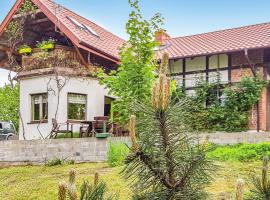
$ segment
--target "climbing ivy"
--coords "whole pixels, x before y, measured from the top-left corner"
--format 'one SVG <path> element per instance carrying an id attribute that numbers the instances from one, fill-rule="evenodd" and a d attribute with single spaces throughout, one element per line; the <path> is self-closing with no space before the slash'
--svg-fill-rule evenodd
<path id="1" fill-rule="evenodd" d="M 266 83 L 261 77 L 257 76 L 258 77 L 244 77 L 240 82 L 233 85 L 225 87 L 217 82 L 210 83 L 205 81 L 199 81 L 196 86 L 195 95 L 187 97 L 179 88 L 174 94 L 174 99 L 184 98 L 189 102 L 185 108 L 188 114 L 185 119 L 192 129 L 203 131 L 226 131 L 230 132 L 235 131 L 243 131 L 248 129 L 249 118 L 251 109 L 259 99 L 262 91 Z"/>

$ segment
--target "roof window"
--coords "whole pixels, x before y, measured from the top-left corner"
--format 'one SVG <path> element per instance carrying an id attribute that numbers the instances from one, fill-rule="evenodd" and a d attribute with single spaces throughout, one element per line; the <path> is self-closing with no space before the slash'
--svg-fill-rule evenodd
<path id="1" fill-rule="evenodd" d="M 99 37 L 97 33 L 95 33 L 97 32 L 93 30 L 90 26 L 83 24 L 79 22 L 74 18 L 69 16 L 67 16 L 68 19 L 79 28 L 88 32 L 98 37 Z"/>

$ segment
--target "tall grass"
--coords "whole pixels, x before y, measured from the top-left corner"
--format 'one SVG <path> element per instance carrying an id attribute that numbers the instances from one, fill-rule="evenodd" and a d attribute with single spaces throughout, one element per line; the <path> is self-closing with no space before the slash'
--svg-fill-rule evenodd
<path id="1" fill-rule="evenodd" d="M 110 167 L 114 167 L 123 165 L 124 163 L 124 161 L 129 152 L 129 149 L 125 143 L 120 142 L 116 142 L 114 143 L 110 141 L 109 146 L 109 148 L 107 156 L 107 161 Z"/>

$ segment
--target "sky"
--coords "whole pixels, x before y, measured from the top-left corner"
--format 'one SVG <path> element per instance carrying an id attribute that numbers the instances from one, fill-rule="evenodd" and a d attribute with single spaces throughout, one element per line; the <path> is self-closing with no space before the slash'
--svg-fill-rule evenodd
<path id="1" fill-rule="evenodd" d="M 165 19 L 164 29 L 166 29 L 168 34 L 173 37 L 189 35 L 213 31 L 242 26 L 266 22 L 270 22 L 270 11 L 269 13 L 270 4 L 270 0 L 188 0 L 141 0 L 140 2 L 141 10 L 145 18 L 149 18 L 159 11 Z M 89 19 L 117 35 L 125 39 L 128 37 L 125 32 L 125 24 L 127 20 L 130 9 L 128 4 L 128 0 L 56 0 L 54 1 L 72 10 Z M 0 0 L 0 22 L 2 21 L 16 0 Z M 4 70 L 0 70 L 0 87 L 7 80 L 7 74 Z"/>

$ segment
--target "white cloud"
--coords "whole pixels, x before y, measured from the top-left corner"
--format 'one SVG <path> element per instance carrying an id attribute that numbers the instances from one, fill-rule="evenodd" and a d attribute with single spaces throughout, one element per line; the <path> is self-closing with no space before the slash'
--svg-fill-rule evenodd
<path id="1" fill-rule="evenodd" d="M 0 69 L 0 87 L 4 86 L 6 84 L 4 83 L 9 83 L 8 79 L 9 71 L 4 69 Z M 14 77 L 15 75 L 16 74 L 12 72 L 12 76 Z"/>

